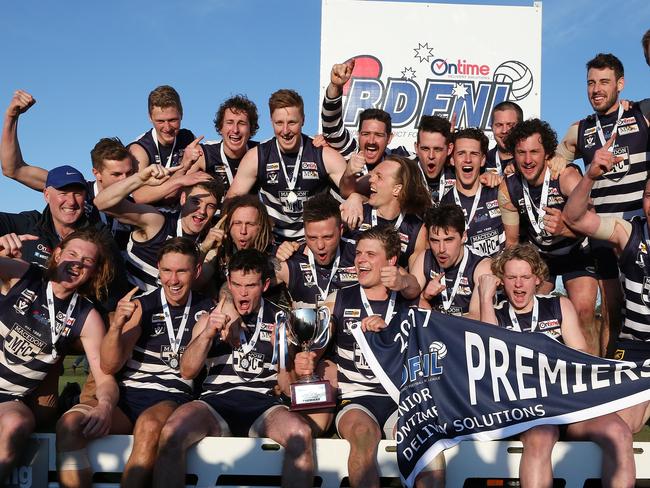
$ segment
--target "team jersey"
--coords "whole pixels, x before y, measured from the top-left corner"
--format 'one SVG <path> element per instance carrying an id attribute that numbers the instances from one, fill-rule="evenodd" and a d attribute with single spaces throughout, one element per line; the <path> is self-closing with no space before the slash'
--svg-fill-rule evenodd
<path id="1" fill-rule="evenodd" d="M 643 114 L 637 105 L 633 105 L 630 109 L 622 112 L 620 118 L 618 110 L 605 115 L 592 115 L 580 121 L 578 128 L 576 157 L 582 157 L 586 167 L 590 164 L 597 150 L 603 146 L 599 136 L 597 119 L 600 123 L 605 141 L 609 140 L 616 124 L 617 136 L 612 147 L 614 156 L 621 156 L 626 159 L 616 164 L 608 173 L 601 176 L 595 181 L 590 195 L 597 213 L 602 216 L 628 219 L 643 215 L 642 199 L 646 181 L 649 175 L 648 160 L 648 152 L 650 145 L 648 138 L 648 128 Z"/>
<path id="2" fill-rule="evenodd" d="M 183 379 L 180 374 L 179 366 L 183 354 L 192 337 L 192 330 L 199 318 L 210 311 L 213 305 L 212 300 L 197 293 L 192 293 L 190 306 L 182 334 L 178 350 L 174 352 L 169 337 L 161 297 L 161 288 L 157 288 L 143 296 L 137 297 L 142 307 L 141 331 L 130 358 L 119 374 L 118 381 L 122 386 L 139 390 L 154 390 L 172 393 L 183 393 L 191 396 L 193 392 L 193 381 Z M 178 306 L 169 305 L 169 314 L 171 319 L 174 339 L 178 336 L 186 305 Z"/>
<path id="3" fill-rule="evenodd" d="M 636 217 L 631 220 L 632 229 L 629 239 L 618 260 L 620 270 L 624 278 L 623 285 L 625 304 L 623 311 L 623 324 L 619 338 L 643 341 L 650 341 L 650 263 L 647 233 L 647 222 L 645 218 Z"/>
<path id="4" fill-rule="evenodd" d="M 205 160 L 205 172 L 212 175 L 216 179 L 222 182 L 225 195 L 230 187 L 239 167 L 242 158 L 237 159 L 228 157 L 225 153 L 224 148 L 223 141 L 207 141 L 200 145 L 203 151 Z M 248 149 L 258 146 L 258 142 L 249 140 L 247 144 Z M 218 206 L 221 208 L 221 204 Z"/>
<path id="5" fill-rule="evenodd" d="M 525 185 L 523 177 L 518 173 L 513 173 L 505 179 L 511 202 L 516 208 L 520 216 L 520 226 L 524 228 L 528 241 L 535 246 L 542 255 L 551 255 L 556 256 L 568 254 L 571 250 L 581 245 L 585 239 L 551 235 L 538 225 L 540 208 L 545 206 L 562 210 L 569 196 L 563 194 L 560 187 L 560 178 L 556 179 L 550 178 L 548 184 L 548 193 L 546 202 L 540 205 L 544 185 L 534 186 Z M 576 170 L 581 171 L 576 165 L 571 164 Z M 524 194 L 528 188 L 528 197 Z M 526 198 L 530 204 L 528 208 Z"/>
<path id="6" fill-rule="evenodd" d="M 258 145 L 258 159 L 257 180 L 259 187 L 260 198 L 266 207 L 269 215 L 275 222 L 273 230 L 277 241 L 295 241 L 304 238 L 304 229 L 302 219 L 303 202 L 313 195 L 329 190 L 332 184 L 325 167 L 322 148 L 317 148 L 313 145 L 311 137 L 302 134 L 302 152 L 300 159 L 300 167 L 296 169 L 297 154 L 278 153 L 277 139 L 275 137 Z M 294 189 L 292 191 L 286 177 L 293 181 L 294 169 L 297 173 Z"/>
<path id="7" fill-rule="evenodd" d="M 456 180 L 453 168 L 445 165 L 441 172 L 437 178 L 429 178 L 421 167 L 418 159 L 416 161 L 424 182 L 429 191 L 433 205 L 439 204 L 441 199 L 445 193 L 455 186 Z"/>
<path id="8" fill-rule="evenodd" d="M 368 395 L 373 396 L 389 396 L 368 365 L 351 331 L 351 327 L 360 323 L 368 314 L 362 300 L 359 283 L 337 291 L 332 316 L 332 320 L 335 327 L 335 358 L 338 369 L 338 382 L 341 399 L 349 399 Z M 372 313 L 384 317 L 388 327 L 379 333 L 386 334 L 394 333 L 398 323 L 391 323 L 391 319 L 396 311 L 415 304 L 414 300 L 406 300 L 399 294 L 395 292 L 395 300 L 390 318 L 385 316 L 389 312 L 391 292 L 388 300 L 368 300 Z"/>
<path id="9" fill-rule="evenodd" d="M 160 211 L 164 217 L 164 223 L 159 232 L 148 240 L 142 242 L 134 240 L 133 233 L 130 236 L 127 248 L 126 264 L 129 282 L 134 286 L 138 286 L 142 290 L 147 292 L 152 291 L 159 286 L 157 265 L 158 253 L 164 244 L 166 240 L 176 237 L 186 237 L 192 240 L 196 240 L 199 237 L 195 235 L 186 235 L 181 228 L 180 216 L 180 211 Z"/>
<path id="10" fill-rule="evenodd" d="M 315 262 L 312 268 L 309 257 L 305 253 L 306 244 L 302 245 L 286 262 L 289 272 L 287 287 L 293 302 L 313 305 L 324 300 L 332 291 L 357 283 L 357 275 L 354 260 L 355 246 L 347 241 L 341 240 L 339 244 L 339 258 L 338 265 L 334 268 L 336 258 L 327 266 L 322 266 Z"/>
<path id="11" fill-rule="evenodd" d="M 487 152 L 486 156 L 486 160 L 485 164 L 482 169 L 482 172 L 488 171 L 492 171 L 497 173 L 498 175 L 502 176 L 506 167 L 510 164 L 514 164 L 514 157 L 509 158 L 505 159 L 501 159 L 499 155 L 497 146 L 495 146 Z"/>
<path id="12" fill-rule="evenodd" d="M 55 346 L 56 358 L 53 354 L 53 337 L 50 325 L 50 314 L 47 301 L 47 282 L 44 277 L 44 270 L 31 264 L 23 277 L 13 286 L 6 295 L 0 295 L 0 393 L 22 398 L 38 387 L 52 367 L 67 353 L 70 346 L 80 336 L 87 317 L 93 308 L 91 301 L 79 296 L 66 321 L 69 305 L 72 301 L 72 296 L 62 300 L 53 295 L 54 309 L 56 313 L 56 333 L 60 334 Z"/>
<path id="13" fill-rule="evenodd" d="M 156 138 L 155 129 L 152 129 L 140 135 L 134 142 L 129 144 L 129 146 L 136 144 L 142 147 L 146 152 L 148 156 L 150 164 L 157 164 L 162 165 L 168 168 L 178 166 L 182 160 L 184 150 L 195 138 L 194 134 L 190 131 L 186 129 L 180 129 L 177 134 L 174 142 L 172 146 L 165 146 L 159 143 Z"/>
<path id="14" fill-rule="evenodd" d="M 396 218 L 391 220 L 384 219 L 375 213 L 376 217 L 376 223 L 373 217 L 373 207 L 367 203 L 363 203 L 363 221 L 356 230 L 347 230 L 343 237 L 356 244 L 357 239 L 362 232 L 375 226 L 387 225 L 391 225 L 398 230 L 400 239 L 400 254 L 398 260 L 398 265 L 408 269 L 408 259 L 413 254 L 417 240 L 418 235 L 423 226 L 423 222 L 418 216 L 411 214 L 402 214 Z"/>
<path id="15" fill-rule="evenodd" d="M 235 390 L 242 390 L 251 391 L 263 394 L 271 394 L 277 382 L 277 366 L 272 364 L 273 352 L 272 340 L 276 324 L 283 319 L 284 312 L 267 300 L 262 300 L 260 309 L 242 318 L 247 327 L 242 329 L 245 339 L 240 347 L 234 349 L 226 343 L 219 341 L 213 343 L 207 357 L 206 364 L 208 371 L 202 387 L 202 397 L 226 393 Z M 261 318 L 258 324 L 258 315 L 261 308 Z"/>
<path id="16" fill-rule="evenodd" d="M 130 234 L 132 230 L 130 226 L 120 222 L 115 218 L 103 212 L 100 212 L 94 204 L 94 199 L 100 191 L 97 182 L 87 182 L 87 189 L 85 205 L 85 210 L 88 220 L 93 223 L 100 222 L 110 231 L 120 251 L 125 251 L 129 240 Z M 128 196 L 127 199 L 132 200 Z"/>
<path id="17" fill-rule="evenodd" d="M 469 312 L 472 292 L 477 284 L 474 279 L 474 273 L 477 265 L 486 258 L 477 254 L 468 246 L 464 246 L 464 256 L 468 255 L 459 279 L 458 276 L 460 269 L 463 264 L 463 260 L 450 268 L 444 269 L 437 262 L 430 248 L 425 251 L 423 266 L 423 272 L 427 283 L 444 272 L 444 283 L 446 287 L 445 293 L 441 293 L 429 300 L 429 302 L 434 310 L 443 313 L 460 316 Z M 458 285 L 455 284 L 458 277 Z"/>
<path id="18" fill-rule="evenodd" d="M 498 205 L 498 188 L 491 188 L 481 185 L 479 201 L 475 202 L 475 196 L 467 196 L 457 191 L 455 186 L 443 196 L 441 203 L 448 204 L 460 204 L 466 219 L 466 227 L 469 243 L 476 253 L 485 256 L 493 256 L 499 253 L 505 244 L 505 234 L 501 217 L 501 212 Z"/>
<path id="19" fill-rule="evenodd" d="M 511 306 L 506 299 L 495 306 L 495 312 L 499 326 L 512 330 L 523 332 L 535 332 L 542 333 L 558 341 L 562 341 L 561 331 L 562 315 L 560 297 L 552 296 L 536 295 L 538 306 L 538 318 L 536 326 L 532 331 L 532 320 L 533 310 L 523 314 L 515 314 L 518 324 L 514 323 L 510 315 Z"/>

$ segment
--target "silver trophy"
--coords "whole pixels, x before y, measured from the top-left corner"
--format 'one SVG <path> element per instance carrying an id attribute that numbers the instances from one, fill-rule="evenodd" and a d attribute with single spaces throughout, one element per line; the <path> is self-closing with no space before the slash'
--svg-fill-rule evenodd
<path id="1" fill-rule="evenodd" d="M 309 352 L 314 345 L 318 349 L 326 346 L 329 340 L 330 334 L 329 324 L 330 320 L 330 311 L 325 305 L 318 308 L 301 308 L 290 310 L 288 324 L 293 344 L 302 347 L 303 352 Z M 291 384 L 291 410 L 303 410 L 333 407 L 335 405 L 332 388 L 329 381 L 321 379 L 315 374 L 299 377 L 298 382 Z"/>

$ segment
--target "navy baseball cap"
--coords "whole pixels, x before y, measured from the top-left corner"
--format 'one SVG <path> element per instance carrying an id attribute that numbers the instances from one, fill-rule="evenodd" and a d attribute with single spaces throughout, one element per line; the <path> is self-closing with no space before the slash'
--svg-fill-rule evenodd
<path id="1" fill-rule="evenodd" d="M 52 187 L 59 189 L 69 185 L 80 185 L 86 187 L 86 181 L 82 173 L 73 167 L 68 165 L 64 165 L 51 169 L 48 174 L 46 181 L 46 187 Z"/>

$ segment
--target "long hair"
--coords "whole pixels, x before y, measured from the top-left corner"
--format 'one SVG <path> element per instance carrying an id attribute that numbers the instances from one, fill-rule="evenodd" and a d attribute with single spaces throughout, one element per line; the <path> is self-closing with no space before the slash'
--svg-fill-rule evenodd
<path id="1" fill-rule="evenodd" d="M 230 233 L 232 222 L 232 216 L 235 211 L 240 208 L 250 207 L 257 209 L 259 229 L 258 233 L 253 241 L 253 248 L 261 252 L 266 252 L 272 241 L 272 222 L 265 207 L 256 195 L 244 194 L 226 200 L 222 212 L 226 216 L 223 223 L 223 227 L 225 234 L 223 243 L 219 251 L 219 262 L 226 264 L 232 256 L 238 250 L 232 241 Z"/>
<path id="2" fill-rule="evenodd" d="M 413 214 L 421 217 L 425 211 L 432 206 L 432 202 L 430 194 L 426 187 L 417 167 L 417 162 L 395 155 L 390 155 L 385 158 L 385 161 L 393 161 L 398 163 L 400 167 L 395 179 L 402 185 L 398 198 L 401 211 L 407 214 Z"/>
<path id="3" fill-rule="evenodd" d="M 57 264 L 55 260 L 55 255 L 58 250 L 63 251 L 72 240 L 77 239 L 93 243 L 97 248 L 98 252 L 94 271 L 86 282 L 79 287 L 77 291 L 81 296 L 103 300 L 107 293 L 109 284 L 113 278 L 113 271 L 112 252 L 106 234 L 95 229 L 85 229 L 72 232 L 68 235 L 58 244 L 47 262 L 45 275 L 48 280 L 53 280 L 56 276 Z"/>

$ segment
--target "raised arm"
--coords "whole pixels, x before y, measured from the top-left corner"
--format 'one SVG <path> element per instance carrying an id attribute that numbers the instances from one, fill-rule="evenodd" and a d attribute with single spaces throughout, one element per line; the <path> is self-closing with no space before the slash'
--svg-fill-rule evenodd
<path id="1" fill-rule="evenodd" d="M 250 193 L 257 180 L 258 156 L 258 148 L 256 147 L 247 151 L 239 166 L 239 167 L 231 185 L 226 195 L 226 198 L 230 198 L 236 196 Z"/>
<path id="2" fill-rule="evenodd" d="M 493 276 L 491 270 L 492 258 L 485 258 L 477 265 L 474 271 L 474 288 L 471 295 L 469 309 L 467 317 L 476 320 L 482 320 L 481 315 L 481 310 L 480 281 L 482 276 L 489 275 Z M 491 298 L 493 303 L 494 298 L 494 293 Z"/>
<path id="3" fill-rule="evenodd" d="M 104 324 L 98 312 L 93 309 L 88 315 L 83 327 L 80 338 L 93 376 L 96 382 L 96 396 L 98 401 L 97 405 L 87 412 L 82 424 L 84 436 L 90 439 L 100 437 L 108 434 L 110 430 L 113 410 L 119 398 L 119 390 L 114 377 L 103 372 L 100 366 L 100 353 L 101 345 L 105 332 Z"/>
<path id="4" fill-rule="evenodd" d="M 332 148 L 336 150 L 346 158 L 355 152 L 357 145 L 356 141 L 351 135 L 347 128 L 344 127 L 342 116 L 342 102 L 343 86 L 350 80 L 354 66 L 354 60 L 351 60 L 346 63 L 340 64 L 335 64 L 332 68 L 330 78 L 330 83 L 327 88 L 323 102 L 321 116 L 323 135 Z"/>
<path id="5" fill-rule="evenodd" d="M 616 250 L 619 254 L 627 243 L 630 233 L 630 224 L 620 219 L 602 218 L 595 212 L 589 208 L 590 202 L 589 195 L 595 181 L 598 177 L 607 172 L 618 162 L 622 160 L 621 156 L 616 157 L 608 150 L 614 142 L 616 135 L 615 133 L 603 147 L 596 151 L 594 157 L 585 174 L 574 187 L 564 208 L 563 215 L 566 222 L 574 231 L 587 236 L 611 242 L 616 246 Z"/>
<path id="6" fill-rule="evenodd" d="M 498 321 L 496 315 L 494 307 L 494 298 L 496 294 L 497 288 L 500 283 L 499 278 L 490 273 L 488 274 L 484 274 L 479 277 L 478 285 L 480 316 L 480 320 L 489 324 L 498 325 Z"/>
<path id="7" fill-rule="evenodd" d="M 150 165 L 135 174 L 106 188 L 99 192 L 94 201 L 96 208 L 113 216 L 123 223 L 136 227 L 145 234 L 146 239 L 150 238 L 158 232 L 164 224 L 164 217 L 156 208 L 149 205 L 134 203 L 127 198 L 133 191 L 145 185 L 158 186 L 168 180 L 176 168 L 167 169 L 159 165 Z"/>
<path id="8" fill-rule="evenodd" d="M 207 355 L 215 340 L 220 340 L 220 333 L 231 319 L 223 310 L 226 298 L 223 296 L 218 305 L 209 314 L 203 314 L 199 319 L 193 328 L 192 339 L 181 358 L 180 372 L 183 379 L 193 379 L 200 373 L 206 361 Z"/>
<path id="9" fill-rule="evenodd" d="M 102 342 L 101 347 L 100 363 L 102 371 L 107 374 L 115 374 L 120 370 L 131 356 L 134 347 L 141 333 L 141 329 L 140 325 L 142 316 L 142 309 L 139 300 L 133 300 L 133 296 L 139 291 L 136 286 L 118 302 L 116 309 L 111 315 L 110 319 L 109 328 Z"/>
<path id="10" fill-rule="evenodd" d="M 506 247 L 514 246 L 519 242 L 520 228 L 519 214 L 511 199 L 505 178 L 499 186 L 498 195 L 498 202 L 504 228 L 506 239 Z"/>
<path id="11" fill-rule="evenodd" d="M 588 345 L 582 331 L 577 313 L 573 305 L 569 299 L 565 297 L 560 297 L 560 303 L 562 314 L 561 332 L 564 343 L 569 347 L 588 353 L 589 349 Z"/>
<path id="12" fill-rule="evenodd" d="M 323 159 L 326 171 L 331 180 L 339 189 L 340 194 L 345 198 L 346 198 L 355 191 L 356 181 L 356 175 L 348 170 L 348 166 L 344 158 L 336 151 L 328 147 L 323 147 Z"/>
<path id="13" fill-rule="evenodd" d="M 0 145 L 0 158 L 2 166 L 2 171 L 4 175 L 21 183 L 26 186 L 38 191 L 43 191 L 45 187 L 48 171 L 40 167 L 28 165 L 23 158 L 18 139 L 18 122 L 20 115 L 26 112 L 26 111 L 37 102 L 29 93 L 17 89 L 5 113 L 2 132 L 2 139 Z"/>

